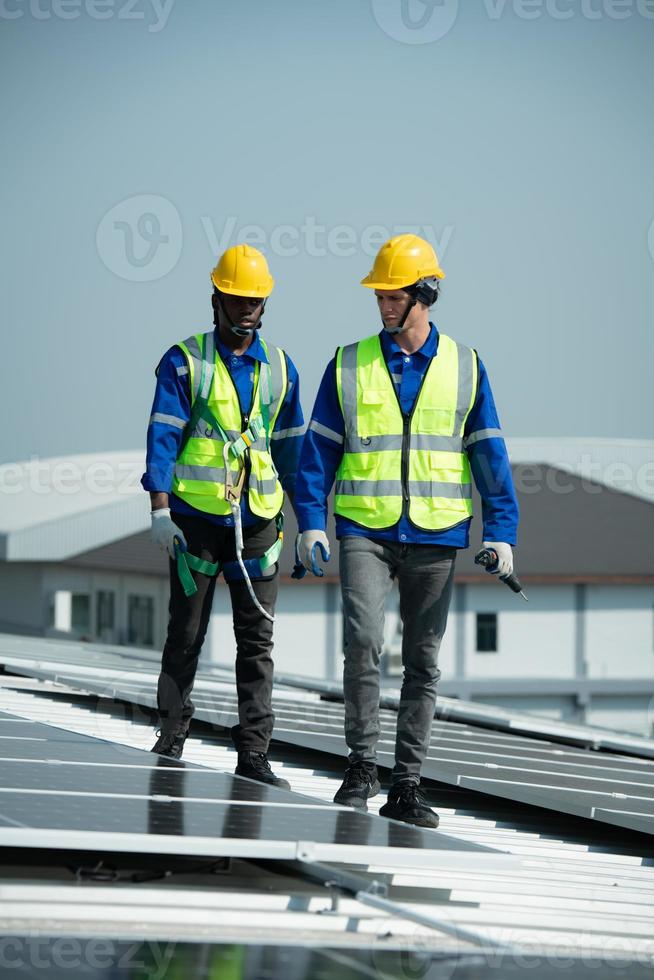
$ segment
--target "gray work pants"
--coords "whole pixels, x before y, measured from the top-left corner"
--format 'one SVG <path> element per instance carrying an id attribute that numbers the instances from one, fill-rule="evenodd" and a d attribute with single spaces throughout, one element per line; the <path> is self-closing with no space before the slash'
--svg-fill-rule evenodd
<path id="1" fill-rule="evenodd" d="M 445 629 L 452 592 L 456 548 L 380 541 L 358 536 L 347 536 L 340 541 L 340 572 L 344 618 L 344 667 L 345 733 L 350 762 L 375 762 L 379 733 L 380 657 L 383 649 L 385 606 L 394 579 L 399 580 L 400 614 L 403 626 L 402 647 L 403 678 L 397 724 L 393 782 L 409 779 L 419 782 L 421 767 L 427 753 L 436 700 L 436 689 L 440 674 L 437 664 L 439 648 Z"/>

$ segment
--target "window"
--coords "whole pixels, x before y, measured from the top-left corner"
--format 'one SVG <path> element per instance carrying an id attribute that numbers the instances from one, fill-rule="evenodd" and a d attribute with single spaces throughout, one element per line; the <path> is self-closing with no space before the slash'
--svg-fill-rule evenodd
<path id="1" fill-rule="evenodd" d="M 96 595 L 96 633 L 98 638 L 107 642 L 111 642 L 113 638 L 113 634 L 115 623 L 115 596 L 113 592 L 109 591 L 98 591 Z"/>
<path id="2" fill-rule="evenodd" d="M 498 648 L 497 644 L 498 640 L 497 613 L 477 613 L 476 622 L 476 648 L 477 652 L 496 652 Z"/>
<path id="3" fill-rule="evenodd" d="M 72 630 L 86 635 L 90 630 L 91 606 L 90 595 L 85 593 L 73 593 L 71 603 L 71 626 Z"/>
<path id="4" fill-rule="evenodd" d="M 147 596 L 129 595 L 128 600 L 128 643 L 140 646 L 154 646 L 154 598 Z"/>

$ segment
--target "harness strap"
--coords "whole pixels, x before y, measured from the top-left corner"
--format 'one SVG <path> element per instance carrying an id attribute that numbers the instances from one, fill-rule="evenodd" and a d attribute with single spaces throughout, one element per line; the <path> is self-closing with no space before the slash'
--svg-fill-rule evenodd
<path id="1" fill-rule="evenodd" d="M 238 561 L 225 562 L 221 567 L 220 562 L 214 563 L 198 558 L 187 551 L 183 551 L 176 542 L 175 546 L 177 573 L 186 596 L 190 597 L 197 592 L 197 586 L 190 571 L 192 570 L 209 577 L 216 577 L 223 570 L 226 581 L 232 581 L 244 578 Z M 261 558 L 249 559 L 244 563 L 248 573 L 257 577 L 261 575 L 278 561 L 283 547 L 283 513 L 276 518 L 278 534 L 276 541 L 270 546 Z"/>
<path id="2" fill-rule="evenodd" d="M 187 551 L 183 551 L 176 543 L 175 547 L 177 572 L 181 584 L 185 594 L 188 598 L 197 592 L 197 586 L 191 573 L 191 569 L 209 577 L 216 577 L 220 572 L 220 563 L 213 563 L 199 558 L 191 554 Z"/>
<path id="3" fill-rule="evenodd" d="M 264 420 L 262 416 L 257 416 L 252 422 L 246 431 L 241 433 L 240 437 L 233 441 L 230 445 L 230 452 L 236 457 L 242 456 L 259 437 L 265 426 Z"/>

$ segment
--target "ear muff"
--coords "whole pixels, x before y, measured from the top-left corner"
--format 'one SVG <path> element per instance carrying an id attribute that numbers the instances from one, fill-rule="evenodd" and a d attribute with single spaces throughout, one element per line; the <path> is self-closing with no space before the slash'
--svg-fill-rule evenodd
<path id="1" fill-rule="evenodd" d="M 430 308 L 438 300 L 440 289 L 439 279 L 435 278 L 427 278 L 420 280 L 411 287 L 406 289 L 415 300 L 420 302 Z"/>

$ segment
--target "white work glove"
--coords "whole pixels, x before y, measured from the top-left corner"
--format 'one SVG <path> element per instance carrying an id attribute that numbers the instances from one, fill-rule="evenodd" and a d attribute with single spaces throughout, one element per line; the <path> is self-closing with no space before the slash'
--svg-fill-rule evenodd
<path id="1" fill-rule="evenodd" d="M 187 551 L 187 544 L 183 533 L 179 527 L 172 521 L 170 508 L 161 508 L 151 512 L 152 525 L 151 528 L 151 537 L 155 544 L 162 550 L 166 550 L 171 558 L 175 559 L 175 539 L 177 539 L 183 551 Z"/>
<path id="2" fill-rule="evenodd" d="M 485 549 L 492 549 L 498 554 L 498 564 L 491 574 L 497 574 L 504 578 L 513 572 L 513 555 L 511 546 L 503 542 L 483 541 L 481 546 Z"/>
<path id="3" fill-rule="evenodd" d="M 328 538 L 324 531 L 320 530 L 308 530 L 300 533 L 298 544 L 298 553 L 300 561 L 304 567 L 318 577 L 322 577 L 324 573 L 317 563 L 318 559 L 317 551 L 320 550 L 324 562 L 328 562 L 330 558 L 330 548 Z"/>

